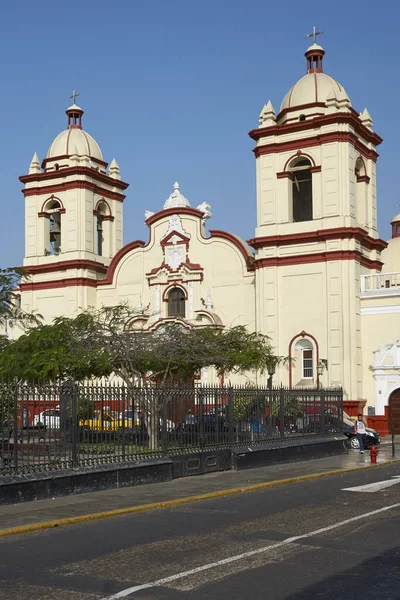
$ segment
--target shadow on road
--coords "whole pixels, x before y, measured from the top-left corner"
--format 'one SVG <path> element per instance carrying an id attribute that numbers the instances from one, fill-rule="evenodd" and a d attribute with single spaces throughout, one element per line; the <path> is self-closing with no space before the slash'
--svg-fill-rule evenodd
<path id="1" fill-rule="evenodd" d="M 313 599 L 332 600 L 332 598 L 361 598 L 365 600 L 400 600 L 400 545 L 390 550 L 367 560 L 356 566 L 325 579 L 293 595 L 287 596 L 285 600 L 308 600 Z M 363 543 L 362 536 L 359 543 Z"/>

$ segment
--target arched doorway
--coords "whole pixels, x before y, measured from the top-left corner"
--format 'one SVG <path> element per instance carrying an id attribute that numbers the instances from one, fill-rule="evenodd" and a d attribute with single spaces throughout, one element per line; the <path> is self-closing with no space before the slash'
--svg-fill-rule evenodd
<path id="1" fill-rule="evenodd" d="M 400 434 L 400 387 L 391 393 L 389 400 L 389 423 L 390 431 L 392 431 L 392 426 L 394 426 L 394 434 Z"/>

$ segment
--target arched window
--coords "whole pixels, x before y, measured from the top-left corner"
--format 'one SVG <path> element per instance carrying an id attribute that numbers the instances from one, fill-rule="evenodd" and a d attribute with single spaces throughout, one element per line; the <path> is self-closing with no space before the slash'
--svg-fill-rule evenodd
<path id="1" fill-rule="evenodd" d="M 45 254 L 50 255 L 57 255 L 61 253 L 61 215 L 60 211 L 62 207 L 58 201 L 52 199 L 45 207 L 45 212 L 49 215 L 48 228 L 45 234 Z"/>
<path id="2" fill-rule="evenodd" d="M 361 157 L 358 157 L 355 164 L 356 193 L 356 217 L 359 224 L 363 227 L 368 227 L 368 201 L 366 175 L 365 163 Z"/>
<path id="3" fill-rule="evenodd" d="M 297 374 L 300 380 L 314 379 L 314 373 L 315 369 L 314 360 L 314 349 L 311 340 L 306 338 L 304 339 L 298 340 L 295 347 L 296 353 L 298 353 L 298 362 L 299 370 Z"/>
<path id="4" fill-rule="evenodd" d="M 293 217 L 293 222 L 309 221 L 313 219 L 312 177 L 310 160 L 304 157 L 299 157 L 292 162 L 289 168 L 292 173 L 293 178 L 292 183 L 292 195 Z"/>
<path id="5" fill-rule="evenodd" d="M 95 250 L 97 255 L 101 256 L 108 251 L 108 242 L 109 232 L 107 227 L 105 231 L 105 217 L 110 214 L 109 208 L 107 204 L 103 201 L 98 204 L 94 214 L 96 215 L 96 219 L 95 223 L 96 231 L 95 243 L 96 247 Z"/>
<path id="6" fill-rule="evenodd" d="M 168 317 L 174 317 L 185 318 L 185 294 L 182 289 L 178 288 L 172 288 L 168 295 Z"/>

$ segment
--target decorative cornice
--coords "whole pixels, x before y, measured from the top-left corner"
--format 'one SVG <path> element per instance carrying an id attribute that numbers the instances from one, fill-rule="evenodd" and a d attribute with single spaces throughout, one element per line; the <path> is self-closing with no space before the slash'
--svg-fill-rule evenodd
<path id="1" fill-rule="evenodd" d="M 33 182 L 38 182 L 57 179 L 64 179 L 65 177 L 78 175 L 79 176 L 86 176 L 108 185 L 114 188 L 116 187 L 124 191 L 129 185 L 129 184 L 120 180 L 117 180 L 102 173 L 93 168 L 80 166 L 73 166 L 56 171 L 37 173 L 25 175 L 19 177 L 20 181 L 25 184 Z"/>
<path id="2" fill-rule="evenodd" d="M 388 243 L 380 238 L 372 238 L 362 229 L 358 227 L 343 227 L 341 228 L 334 228 L 319 230 L 311 232 L 303 232 L 291 234 L 281 234 L 256 238 L 248 240 L 248 244 L 255 248 L 259 248 L 276 246 L 297 245 L 304 243 L 311 243 L 330 240 L 341 239 L 355 239 L 361 243 L 363 247 L 373 250 L 382 251 L 387 247 Z"/>
<path id="3" fill-rule="evenodd" d="M 287 135 L 289 133 L 296 133 L 305 131 L 311 129 L 316 129 L 326 125 L 345 124 L 350 125 L 361 138 L 366 142 L 378 146 L 383 140 L 380 136 L 366 127 L 362 124 L 357 113 L 353 112 L 347 113 L 339 113 L 319 116 L 312 119 L 279 125 L 275 125 L 263 128 L 254 129 L 249 132 L 249 136 L 256 141 L 262 138 L 273 136 Z M 308 105 L 301 107 L 295 107 L 297 111 L 308 106 Z M 277 118 L 279 119 L 283 111 Z"/>
<path id="4" fill-rule="evenodd" d="M 25 197 L 36 195 L 41 195 L 45 194 L 58 193 L 72 189 L 87 189 L 97 194 L 119 202 L 123 202 L 125 198 L 125 195 L 118 192 L 114 192 L 85 180 L 74 180 L 63 183 L 33 188 L 25 188 L 21 190 Z"/>
<path id="5" fill-rule="evenodd" d="M 76 269 L 90 269 L 102 274 L 107 273 L 107 266 L 92 260 L 80 259 L 75 260 L 68 260 L 39 265 L 31 265 L 22 267 L 27 273 L 32 275 L 48 273 L 53 273 Z"/>
<path id="6" fill-rule="evenodd" d="M 376 260 L 372 260 L 362 255 L 362 253 L 356 250 L 338 250 L 336 251 L 331 251 L 306 254 L 292 256 L 272 257 L 256 259 L 255 264 L 255 269 L 280 266 L 289 266 L 294 265 L 315 263 L 335 261 L 353 260 L 358 262 L 363 266 L 369 269 L 378 270 L 382 270 L 383 262 Z"/>
<path id="7" fill-rule="evenodd" d="M 300 139 L 283 142 L 275 142 L 271 144 L 257 146 L 252 150 L 257 158 L 263 155 L 282 152 L 293 151 L 302 148 L 308 148 L 334 142 L 347 142 L 353 145 L 358 152 L 367 158 L 376 162 L 379 155 L 375 150 L 372 150 L 365 146 L 354 133 L 350 132 L 335 132 L 323 133 Z"/>
<path id="8" fill-rule="evenodd" d="M 52 289 L 70 287 L 97 287 L 97 281 L 89 278 L 81 277 L 74 277 L 76 278 L 71 278 L 41 282 L 31 282 L 21 283 L 18 288 L 22 291 L 34 291 Z"/>
<path id="9" fill-rule="evenodd" d="M 146 273 L 146 277 L 151 277 L 157 275 L 161 271 L 165 269 L 170 273 L 174 273 L 179 274 L 185 268 L 190 271 L 198 271 L 202 272 L 204 270 L 200 264 L 192 263 L 188 260 L 181 262 L 178 268 L 176 269 L 171 268 L 168 264 L 164 262 L 158 267 L 153 268 L 149 273 Z"/>
<path id="10" fill-rule="evenodd" d="M 69 159 L 71 155 L 65 154 L 49 158 L 45 158 L 42 162 L 42 168 L 44 169 L 49 162 L 54 162 L 56 161 Z M 106 168 L 108 165 L 108 163 L 95 157 L 91 156 L 90 155 L 90 159 L 94 162 L 103 166 Z"/>

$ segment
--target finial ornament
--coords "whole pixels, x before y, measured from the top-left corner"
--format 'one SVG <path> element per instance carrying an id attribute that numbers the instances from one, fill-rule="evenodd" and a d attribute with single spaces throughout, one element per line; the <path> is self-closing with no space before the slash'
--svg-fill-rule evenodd
<path id="1" fill-rule="evenodd" d="M 78 93 L 74 90 L 73 89 L 72 95 L 69 97 L 73 100 L 73 104 L 75 104 L 75 100 L 80 94 Z"/>
<path id="2" fill-rule="evenodd" d="M 176 207 L 190 207 L 189 201 L 181 193 L 179 187 L 179 183 L 175 181 L 174 186 L 174 190 L 164 204 L 164 209 Z"/>
<path id="3" fill-rule="evenodd" d="M 306 34 L 306 38 L 310 38 L 312 37 L 314 41 L 314 45 L 315 44 L 317 43 L 316 38 L 317 40 L 317 35 L 319 35 L 323 34 L 323 31 L 316 31 L 316 27 L 314 25 L 313 30 L 313 32 L 308 34 Z"/>

